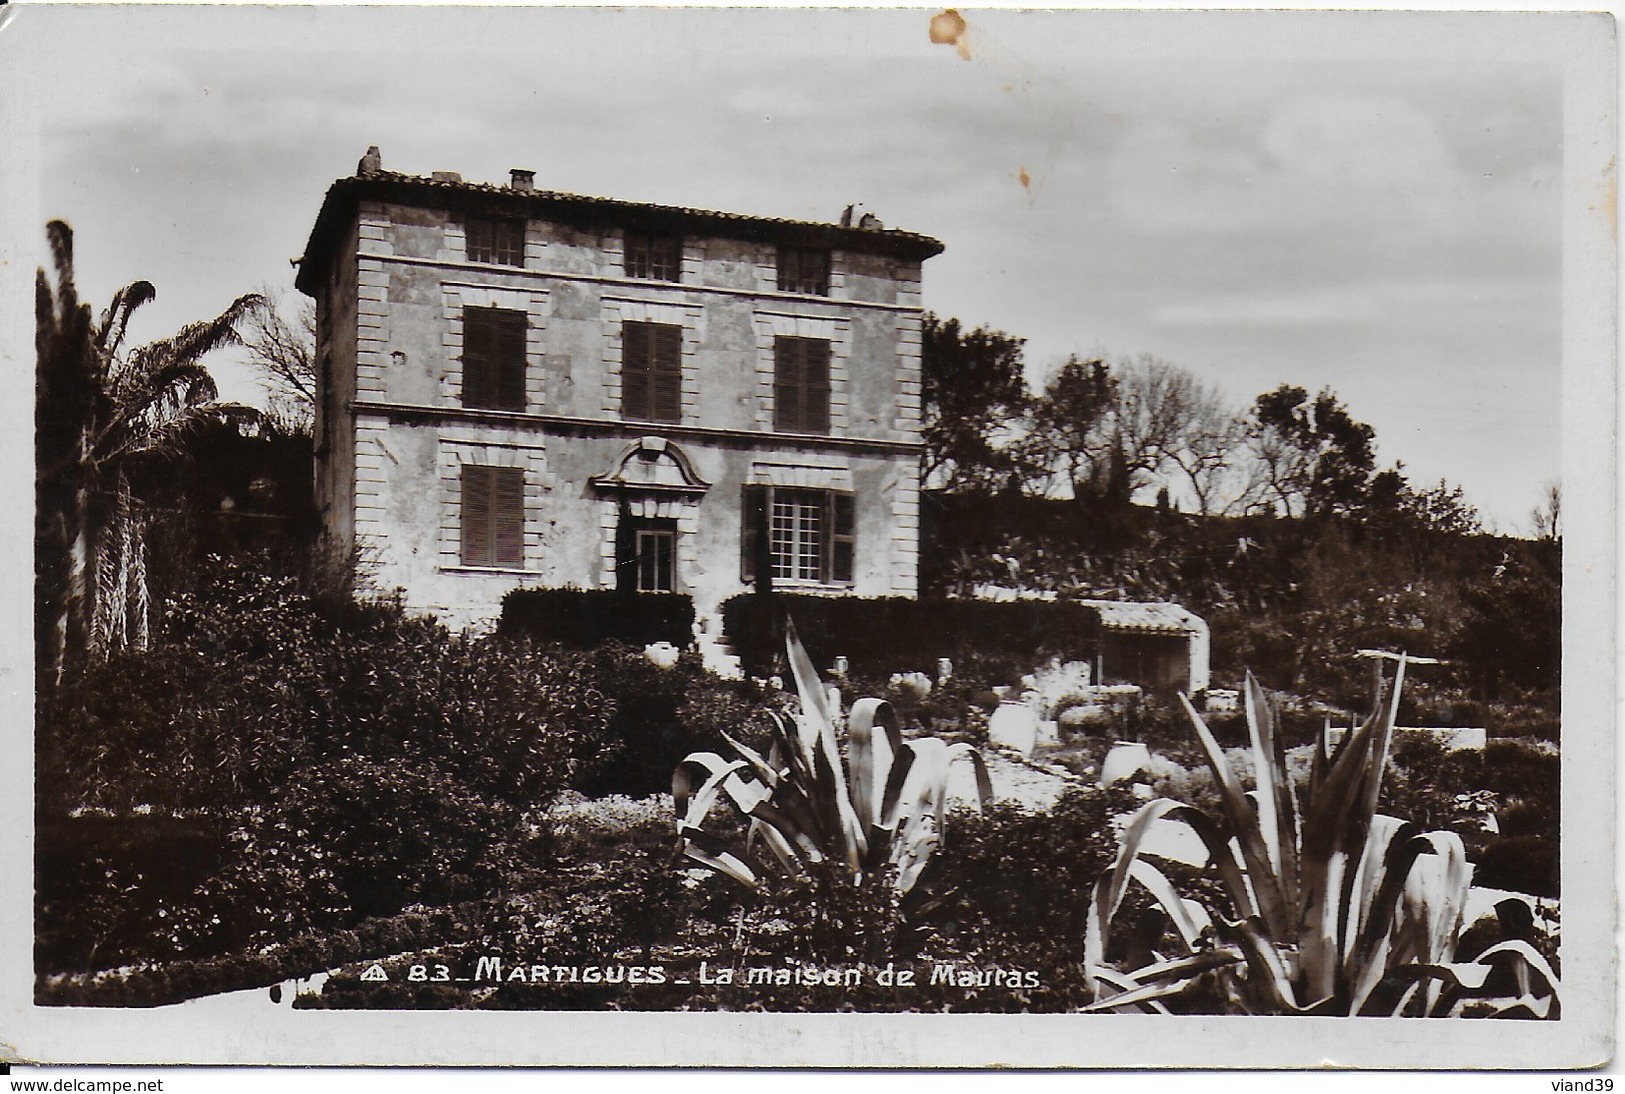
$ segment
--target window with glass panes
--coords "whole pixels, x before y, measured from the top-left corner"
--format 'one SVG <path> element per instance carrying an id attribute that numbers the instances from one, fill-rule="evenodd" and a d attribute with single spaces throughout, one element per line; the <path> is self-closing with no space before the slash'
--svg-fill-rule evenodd
<path id="1" fill-rule="evenodd" d="M 661 529 L 642 529 L 636 533 L 637 579 L 636 587 L 638 592 L 674 592 L 676 531 Z"/>
<path id="2" fill-rule="evenodd" d="M 830 253 L 827 249 L 785 246 L 779 246 L 777 253 L 777 285 L 778 291 L 814 295 L 829 295 Z"/>
<path id="3" fill-rule="evenodd" d="M 624 592 L 676 592 L 676 546 L 678 534 L 676 521 L 669 518 L 642 518 L 633 516 L 623 509 L 618 524 L 616 536 L 616 588 Z"/>
<path id="4" fill-rule="evenodd" d="M 681 280 L 682 241 L 678 237 L 630 233 L 625 235 L 624 270 L 626 277 L 676 282 Z"/>
<path id="5" fill-rule="evenodd" d="M 851 584 L 854 579 L 855 551 L 855 518 L 854 495 L 840 491 L 758 485 L 744 487 L 742 543 L 742 580 L 754 582 L 761 535 L 767 535 L 767 553 L 773 579 L 824 584 Z"/>
<path id="6" fill-rule="evenodd" d="M 465 224 L 467 257 L 472 262 L 524 267 L 525 220 L 517 218 L 469 217 Z"/>

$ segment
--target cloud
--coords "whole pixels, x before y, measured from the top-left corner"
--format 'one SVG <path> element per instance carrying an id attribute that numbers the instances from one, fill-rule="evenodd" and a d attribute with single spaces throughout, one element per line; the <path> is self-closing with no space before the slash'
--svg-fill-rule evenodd
<path id="1" fill-rule="evenodd" d="M 1162 306 L 1155 311 L 1151 321 L 1162 326 L 1290 326 L 1369 323 L 1381 314 L 1381 306 L 1375 295 L 1367 291 L 1354 290 L 1265 295 L 1233 294 Z"/>

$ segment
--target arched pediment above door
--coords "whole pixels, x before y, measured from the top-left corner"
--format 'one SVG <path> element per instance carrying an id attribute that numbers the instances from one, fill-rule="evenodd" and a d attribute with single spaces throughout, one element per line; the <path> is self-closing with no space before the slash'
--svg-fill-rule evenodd
<path id="1" fill-rule="evenodd" d="M 697 475 L 690 460 L 680 447 L 659 436 L 645 436 L 630 444 L 619 456 L 609 471 L 591 480 L 594 487 L 603 490 L 644 493 L 701 496 L 709 489 L 710 484 Z"/>

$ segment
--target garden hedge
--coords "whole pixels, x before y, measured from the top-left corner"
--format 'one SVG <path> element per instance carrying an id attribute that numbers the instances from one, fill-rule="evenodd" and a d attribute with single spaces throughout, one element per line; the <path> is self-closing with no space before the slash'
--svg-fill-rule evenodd
<path id="1" fill-rule="evenodd" d="M 612 639 L 637 646 L 665 641 L 684 649 L 691 644 L 695 614 L 691 597 L 681 594 L 563 588 L 557 589 L 516 589 L 505 595 L 498 634 L 522 636 L 587 650 Z"/>
<path id="2" fill-rule="evenodd" d="M 912 671 L 934 673 L 938 658 L 949 657 L 958 666 L 965 662 L 993 663 L 1019 676 L 1054 656 L 1066 660 L 1088 660 L 1098 652 L 1101 626 L 1097 610 L 1077 603 L 1034 600 L 996 602 L 962 599 L 871 598 L 747 593 L 731 598 L 722 605 L 724 631 L 750 674 L 766 676 L 783 657 L 784 620 L 789 617 L 817 666 L 829 666 L 837 656 L 847 657 L 851 674 L 866 676 Z"/>

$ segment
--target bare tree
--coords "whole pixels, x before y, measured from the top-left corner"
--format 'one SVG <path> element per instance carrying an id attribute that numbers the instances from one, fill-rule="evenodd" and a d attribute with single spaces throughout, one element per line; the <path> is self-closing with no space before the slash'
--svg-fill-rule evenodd
<path id="1" fill-rule="evenodd" d="M 1167 464 L 1183 478 L 1183 484 L 1200 515 L 1233 515 L 1257 504 L 1264 496 L 1265 482 L 1262 465 L 1248 445 L 1248 430 L 1245 418 L 1226 405 L 1218 391 L 1186 374 L 1181 411 L 1165 451 Z"/>
<path id="2" fill-rule="evenodd" d="M 315 358 L 316 312 L 314 300 L 302 297 L 291 321 L 285 317 L 280 296 L 268 287 L 259 293 L 265 303 L 253 311 L 244 324 L 243 338 L 251 363 L 261 372 L 262 384 L 267 394 L 266 419 L 278 432 L 309 435 L 313 429 L 315 396 L 317 383 Z"/>
<path id="3" fill-rule="evenodd" d="M 1069 480 L 1074 497 L 1112 493 L 1124 502 L 1150 484 L 1175 485 L 1204 515 L 1237 512 L 1257 502 L 1263 490 L 1259 465 L 1247 447 L 1247 423 L 1227 406 L 1218 392 L 1184 368 L 1147 354 L 1114 366 L 1071 359 L 1048 384 L 1034 412 L 1033 443 L 1050 474 Z"/>
<path id="4" fill-rule="evenodd" d="M 1557 543 L 1562 537 L 1561 510 L 1561 490 L 1559 482 L 1553 481 L 1547 484 L 1541 503 L 1530 513 L 1536 539 Z"/>
<path id="5" fill-rule="evenodd" d="M 1149 355 L 1141 355 L 1133 361 L 1117 367 L 1117 401 L 1113 416 L 1113 436 L 1121 452 L 1134 489 L 1155 480 L 1167 463 L 1202 391 L 1200 384 L 1191 373 L 1171 363 Z"/>

